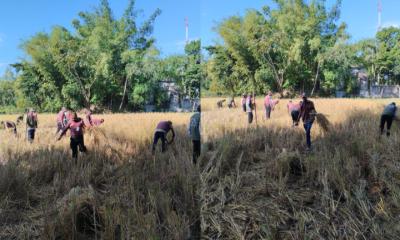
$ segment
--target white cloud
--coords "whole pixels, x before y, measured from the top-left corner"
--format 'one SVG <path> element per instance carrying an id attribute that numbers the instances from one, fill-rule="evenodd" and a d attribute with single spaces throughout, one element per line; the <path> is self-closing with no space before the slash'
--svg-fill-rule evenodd
<path id="1" fill-rule="evenodd" d="M 396 21 L 387 21 L 389 22 L 385 22 L 382 24 L 382 28 L 394 27 L 399 28 L 400 28 L 400 22 Z"/>

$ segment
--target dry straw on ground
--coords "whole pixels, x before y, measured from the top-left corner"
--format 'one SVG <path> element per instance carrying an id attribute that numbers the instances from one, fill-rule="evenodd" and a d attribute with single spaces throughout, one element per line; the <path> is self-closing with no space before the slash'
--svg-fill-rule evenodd
<path id="1" fill-rule="evenodd" d="M 87 130 L 85 139 L 89 154 L 81 155 L 77 163 L 72 162 L 68 136 L 56 143 L 55 128 L 55 115 L 39 114 L 39 126 L 35 143 L 31 145 L 24 140 L 25 129 L 20 126 L 18 139 L 4 131 L 0 131 L 0 156 L 3 163 L 0 167 L 0 239 L 185 239 L 190 233 L 190 227 L 198 217 L 195 199 L 195 169 L 191 161 L 191 146 L 186 130 L 190 114 L 158 113 L 141 114 L 122 114 L 104 115 L 105 123 L 99 128 Z M 153 158 L 150 148 L 155 127 L 159 120 L 172 120 L 178 137 L 165 154 L 158 153 Z M 13 120 L 17 116 L 1 116 L 1 119 Z"/>
<path id="2" fill-rule="evenodd" d="M 331 123 L 328 133 L 321 127 L 325 124 L 315 124 L 312 130 L 313 148 L 312 153 L 306 153 L 304 131 L 301 123 L 299 127 L 291 127 L 291 120 L 286 109 L 287 100 L 282 100 L 272 114 L 272 119 L 266 121 L 263 116 L 262 99 L 258 99 L 258 125 L 248 126 L 246 114 L 240 109 L 227 109 L 217 110 L 215 106 L 216 98 L 202 99 L 203 110 L 203 122 L 205 138 L 204 155 L 201 164 L 201 186 L 200 194 L 202 198 L 201 210 L 203 235 L 206 239 L 398 239 L 400 232 L 400 143 L 399 123 L 393 126 L 391 138 L 379 136 L 379 114 L 390 100 L 332 99 L 312 99 L 316 106 L 317 111 L 327 117 Z"/>

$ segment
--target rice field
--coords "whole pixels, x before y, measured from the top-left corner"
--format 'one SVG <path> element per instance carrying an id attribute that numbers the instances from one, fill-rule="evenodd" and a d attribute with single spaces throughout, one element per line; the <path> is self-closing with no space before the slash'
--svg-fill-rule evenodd
<path id="1" fill-rule="evenodd" d="M 310 154 L 305 152 L 305 134 L 301 123 L 299 127 L 291 127 L 291 119 L 286 108 L 287 100 L 281 100 L 271 115 L 272 119 L 265 121 L 261 98 L 257 99 L 257 124 L 248 125 L 247 116 L 242 110 L 240 106 L 236 109 L 217 109 L 216 102 L 223 98 L 202 98 L 203 113 L 202 119 L 204 138 L 203 156 L 200 169 L 201 187 L 200 186 L 202 228 L 204 239 L 397 239 L 400 233 L 400 159 L 400 122 L 393 123 L 391 138 L 379 135 L 379 124 L 380 114 L 386 104 L 391 103 L 393 99 L 376 100 L 364 99 L 313 99 L 317 112 L 325 114 L 332 125 L 331 130 L 326 133 L 315 123 L 312 130 L 313 150 Z"/>
<path id="2" fill-rule="evenodd" d="M 4 130 L 0 130 L 1 145 L 0 150 L 1 163 L 0 170 L 0 239 L 184 239 L 194 235 L 193 224 L 198 218 L 197 203 L 195 199 L 196 172 L 191 160 L 191 142 L 187 134 L 187 126 L 190 117 L 190 113 L 149 113 L 94 115 L 93 118 L 102 118 L 106 121 L 98 128 L 85 130 L 85 142 L 89 153 L 80 155 L 77 162 L 72 161 L 68 135 L 57 143 L 55 134 L 56 128 L 55 114 L 38 114 L 39 126 L 34 144 L 29 144 L 25 139 L 25 126 L 18 126 L 18 137 Z M 177 135 L 176 140 L 164 154 L 157 150 L 155 157 L 151 156 L 151 145 L 155 127 L 160 120 L 171 120 Z M 17 116 L 3 116 L 1 120 L 15 120 Z"/>
<path id="3" fill-rule="evenodd" d="M 191 141 L 187 134 L 187 127 L 191 113 L 147 113 L 94 115 L 93 118 L 104 118 L 104 124 L 97 128 L 85 130 L 85 140 L 89 153 L 81 155 L 76 163 L 71 158 L 68 136 L 56 142 L 55 114 L 39 114 L 39 126 L 34 145 L 25 140 L 25 129 L 19 125 L 17 138 L 5 130 L 0 130 L 0 239 L 200 239 L 196 222 L 201 219 L 201 239 L 397 239 L 400 232 L 400 122 L 393 123 L 391 138 L 380 136 L 378 129 L 380 114 L 386 103 L 399 100 L 339 99 L 313 99 L 317 111 L 328 118 L 332 126 L 329 132 L 324 132 L 316 123 L 312 129 L 313 151 L 306 154 L 303 126 L 291 127 L 291 119 L 286 109 L 287 99 L 281 99 L 272 114 L 271 120 L 265 120 L 261 97 L 257 101 L 257 123 L 248 124 L 246 115 L 239 106 L 235 109 L 218 109 L 216 103 L 220 98 L 202 98 L 202 154 L 197 167 L 191 163 Z M 177 136 L 164 155 L 159 152 L 153 157 L 150 148 L 155 127 L 159 120 L 172 120 Z M 0 120 L 15 120 L 17 116 L 1 115 Z"/>

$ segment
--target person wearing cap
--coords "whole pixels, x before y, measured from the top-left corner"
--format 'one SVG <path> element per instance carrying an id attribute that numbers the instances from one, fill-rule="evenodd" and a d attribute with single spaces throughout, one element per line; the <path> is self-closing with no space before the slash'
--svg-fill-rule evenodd
<path id="1" fill-rule="evenodd" d="M 69 129 L 70 131 L 70 147 L 72 151 L 72 157 L 75 159 L 79 158 L 78 157 L 78 148 L 80 152 L 86 152 L 87 150 L 85 145 L 84 144 L 84 130 L 85 126 L 84 121 L 80 118 L 78 116 L 76 112 L 72 112 L 72 120 L 68 122 L 68 123 L 63 129 L 60 135 L 57 140 L 59 141 L 66 133 Z"/>
<path id="2" fill-rule="evenodd" d="M 34 141 L 36 129 L 38 126 L 38 121 L 37 114 L 35 110 L 36 109 L 31 108 L 27 114 L 26 120 L 27 138 L 30 143 L 31 143 Z"/>
<path id="3" fill-rule="evenodd" d="M 390 136 L 390 130 L 392 123 L 396 116 L 397 108 L 396 104 L 397 103 L 393 102 L 391 103 L 385 107 L 382 113 L 380 123 L 380 133 L 383 134 L 385 126 L 385 124 L 387 129 L 386 134 L 388 136 Z"/>
<path id="4" fill-rule="evenodd" d="M 311 130 L 316 114 L 316 110 L 313 102 L 309 100 L 307 96 L 304 92 L 302 95 L 302 103 L 300 107 L 300 112 L 298 120 L 302 119 L 304 128 L 306 133 L 306 137 L 307 151 L 311 150 Z"/>
<path id="5" fill-rule="evenodd" d="M 246 104 L 246 111 L 248 115 L 248 123 L 251 124 L 253 120 L 253 111 L 255 102 L 254 104 L 251 94 L 249 94 L 247 95 Z"/>
<path id="6" fill-rule="evenodd" d="M 288 112 L 290 115 L 292 119 L 292 126 L 298 126 L 298 123 L 300 111 L 300 107 L 302 102 L 300 101 L 299 103 L 295 103 L 291 100 L 290 99 L 287 105 Z"/>
<path id="7" fill-rule="evenodd" d="M 172 133 L 172 138 L 171 142 L 173 141 L 175 137 L 175 133 L 171 121 L 162 121 L 157 124 L 157 125 L 154 136 L 152 148 L 152 152 L 154 155 L 158 141 L 161 139 L 162 145 L 162 152 L 165 152 L 166 148 L 167 141 L 166 137 L 169 132 L 171 131 Z"/>
<path id="8" fill-rule="evenodd" d="M 15 123 L 11 121 L 1 121 L 0 124 L 5 128 L 3 129 L 10 130 L 14 133 L 15 137 L 17 134 L 17 128 Z"/>
<path id="9" fill-rule="evenodd" d="M 189 136 L 191 137 L 193 146 L 193 157 L 192 159 L 194 164 L 196 164 L 197 160 L 201 153 L 201 139 L 200 132 L 201 112 L 201 108 L 200 104 L 197 108 L 195 113 L 191 116 L 189 126 L 188 133 L 189 131 Z"/>
<path id="10" fill-rule="evenodd" d="M 246 112 L 246 104 L 247 94 L 243 94 L 241 101 L 241 105 L 242 105 L 243 112 Z"/>

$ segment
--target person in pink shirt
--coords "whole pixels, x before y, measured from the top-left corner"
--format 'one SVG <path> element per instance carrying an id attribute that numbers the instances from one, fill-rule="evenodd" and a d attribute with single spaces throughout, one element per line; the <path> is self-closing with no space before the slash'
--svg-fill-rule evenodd
<path id="1" fill-rule="evenodd" d="M 57 129 L 56 134 L 57 134 L 65 127 L 65 123 L 67 122 L 65 118 L 66 118 L 66 113 L 67 111 L 65 107 L 62 107 L 60 111 L 58 112 L 56 122 L 57 120 Z"/>
<path id="2" fill-rule="evenodd" d="M 92 126 L 94 125 L 92 119 L 92 113 L 89 109 L 85 109 L 85 115 L 86 113 L 85 120 L 85 125 L 88 126 Z"/>
<path id="3" fill-rule="evenodd" d="M 77 116 L 78 115 L 74 112 L 75 113 L 71 113 L 72 117 L 72 120 L 68 122 L 68 123 L 63 129 L 58 139 L 59 140 L 65 135 L 68 130 L 70 130 L 70 147 L 72 151 L 72 157 L 75 159 L 79 158 L 78 157 L 78 147 L 80 152 L 86 152 L 87 150 L 85 145 L 84 144 L 84 131 L 85 125 L 83 120 Z"/>
<path id="4" fill-rule="evenodd" d="M 266 96 L 265 95 L 264 103 L 266 118 L 266 119 L 270 119 L 271 115 L 271 113 L 277 103 L 277 101 L 274 101 L 272 98 L 272 93 L 270 90 Z"/>
<path id="5" fill-rule="evenodd" d="M 88 127 L 100 126 L 103 122 L 104 124 L 104 119 L 97 119 L 92 117 L 92 113 L 91 110 L 87 109 L 85 109 L 85 114 L 86 114 L 84 123 L 86 123 L 84 124 Z"/>
<path id="6" fill-rule="evenodd" d="M 287 105 L 288 112 L 291 116 L 292 118 L 292 126 L 298 126 L 300 110 L 301 103 L 294 103 L 291 99 Z"/>

